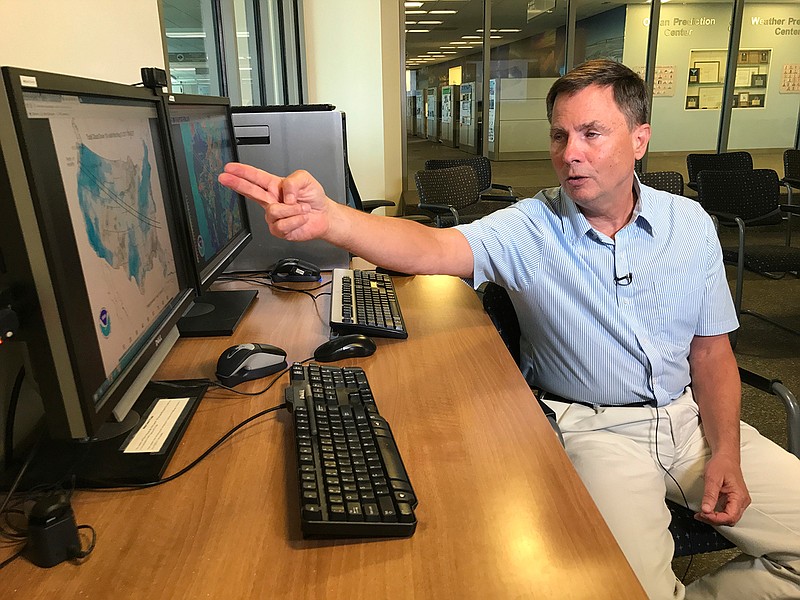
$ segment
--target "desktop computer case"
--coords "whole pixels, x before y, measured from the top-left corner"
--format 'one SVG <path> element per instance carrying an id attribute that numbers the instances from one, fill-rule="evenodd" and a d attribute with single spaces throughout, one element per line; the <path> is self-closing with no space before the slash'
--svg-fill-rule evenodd
<path id="1" fill-rule="evenodd" d="M 344 113 L 333 110 L 309 110 L 301 105 L 294 110 L 284 107 L 234 107 L 232 116 L 240 161 L 257 167 L 279 176 L 286 176 L 298 169 L 307 170 L 320 182 L 330 198 L 342 204 L 346 204 L 347 175 L 346 135 Z M 265 221 L 263 208 L 255 202 L 247 201 L 247 207 L 252 233 L 252 240 L 229 266 L 227 272 L 262 272 L 271 268 L 278 260 L 289 257 L 299 258 L 315 264 L 323 270 L 349 266 L 349 252 L 322 241 L 290 242 L 272 236 Z"/>

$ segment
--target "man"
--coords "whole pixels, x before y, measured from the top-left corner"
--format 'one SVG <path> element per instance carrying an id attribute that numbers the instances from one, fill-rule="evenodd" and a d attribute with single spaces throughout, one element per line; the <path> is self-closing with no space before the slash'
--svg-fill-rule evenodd
<path id="1" fill-rule="evenodd" d="M 695 202 L 641 186 L 634 175 L 634 161 L 643 156 L 650 136 L 646 87 L 628 67 L 605 59 L 587 62 L 558 80 L 548 94 L 547 109 L 551 127 L 551 158 L 561 185 L 475 222 L 449 229 L 433 229 L 400 219 L 378 217 L 351 210 L 326 198 L 321 186 L 305 171 L 282 179 L 243 165 L 229 164 L 219 181 L 264 205 L 271 233 L 290 240 L 324 239 L 380 265 L 409 273 L 440 273 L 473 279 L 476 286 L 488 280 L 507 288 L 520 318 L 522 366 L 528 381 L 547 391 L 544 400 L 555 410 L 569 456 L 650 598 L 800 598 L 800 461 L 739 421 L 740 387 L 736 362 L 726 335 L 738 326 L 725 276 L 719 243 L 711 220 Z M 672 545 L 665 497 L 682 502 L 683 494 L 699 520 L 715 525 L 744 551 L 742 557 L 684 588 L 671 571 Z"/>

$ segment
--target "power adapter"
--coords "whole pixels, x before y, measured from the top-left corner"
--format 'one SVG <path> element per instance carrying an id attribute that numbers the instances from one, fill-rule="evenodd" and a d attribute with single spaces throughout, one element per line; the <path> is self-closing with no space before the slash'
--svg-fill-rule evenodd
<path id="1" fill-rule="evenodd" d="M 64 492 L 44 497 L 37 501 L 30 512 L 28 523 L 28 539 L 23 555 L 37 566 L 47 568 L 57 565 L 66 560 L 70 560 L 85 555 L 82 551 L 76 522 L 68 497 Z"/>
<path id="2" fill-rule="evenodd" d="M 165 70 L 155 67 L 141 67 L 141 74 L 143 85 L 148 88 L 156 90 L 166 87 L 168 82 L 167 78 L 167 74 Z"/>

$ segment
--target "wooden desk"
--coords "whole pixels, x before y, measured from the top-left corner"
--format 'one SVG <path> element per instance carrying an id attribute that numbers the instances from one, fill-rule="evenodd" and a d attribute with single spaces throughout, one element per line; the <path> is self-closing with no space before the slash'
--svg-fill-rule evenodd
<path id="1" fill-rule="evenodd" d="M 419 500 L 417 530 L 412 538 L 364 541 L 304 541 L 299 534 L 298 498 L 289 415 L 284 410 L 252 423 L 182 478 L 158 488 L 124 493 L 76 492 L 73 502 L 78 522 L 91 524 L 97 531 L 97 547 L 83 565 L 63 564 L 44 571 L 21 559 L 2 571 L 0 594 L 3 598 L 234 598 L 421 598 L 549 598 L 626 599 L 646 597 L 472 290 L 455 277 L 419 277 L 394 279 L 410 335 L 408 340 L 376 339 L 379 351 L 371 357 L 345 362 L 365 368 L 381 412 L 389 420 Z M 327 337 L 328 296 L 319 298 L 317 312 L 309 296 L 260 289 L 259 298 L 233 338 L 181 339 L 157 374 L 161 378 L 213 377 L 217 356 L 231 344 L 250 341 L 267 342 L 286 348 L 290 360 L 305 360 Z M 169 468 L 171 473 L 189 462 L 227 430 L 251 414 L 281 402 L 285 379 L 262 397 L 244 398 L 210 391 L 199 408 Z M 241 389 L 259 389 L 264 382 L 250 382 Z"/>

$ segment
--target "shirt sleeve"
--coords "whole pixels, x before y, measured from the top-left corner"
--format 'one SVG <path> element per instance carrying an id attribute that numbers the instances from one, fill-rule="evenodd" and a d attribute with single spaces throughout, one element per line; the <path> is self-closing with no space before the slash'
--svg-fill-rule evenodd
<path id="1" fill-rule="evenodd" d="M 695 335 L 702 336 L 710 336 L 728 333 L 738 328 L 739 324 L 726 275 L 719 238 L 710 217 L 704 213 L 706 245 L 706 262 L 707 268 L 705 282 L 705 290 Z"/>

